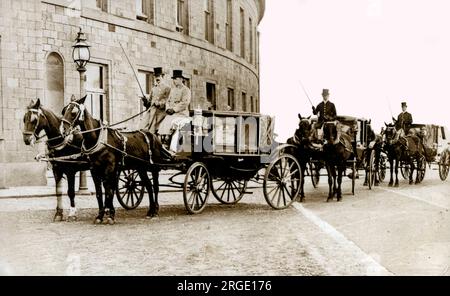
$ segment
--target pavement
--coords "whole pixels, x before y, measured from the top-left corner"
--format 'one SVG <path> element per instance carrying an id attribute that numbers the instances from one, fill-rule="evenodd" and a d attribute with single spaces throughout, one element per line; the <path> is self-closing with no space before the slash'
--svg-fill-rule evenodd
<path id="1" fill-rule="evenodd" d="M 185 215 L 181 193 L 162 193 L 160 200 L 160 219 L 155 223 L 142 220 L 149 202 L 145 199 L 138 210 L 129 212 L 118 209 L 118 226 L 101 230 L 91 225 L 96 211 L 96 199 L 88 196 L 76 196 L 77 207 L 80 211 L 80 220 L 75 224 L 66 223 L 60 224 L 51 223 L 56 203 L 52 187 L 15 189 L 16 194 L 30 193 L 29 197 L 0 198 L 0 224 L 12 226 L 8 230 L 19 229 L 20 233 L 10 232 L 4 251 L 8 251 L 12 262 L 24 268 L 25 274 L 43 274 L 27 264 L 28 260 L 36 261 L 35 267 L 41 264 L 60 264 L 59 274 L 64 272 L 64 260 L 73 253 L 72 248 L 78 244 L 88 247 L 96 243 L 95 237 L 99 236 L 107 240 L 109 232 L 113 232 L 121 240 L 115 241 L 116 247 L 124 250 L 118 257 L 124 259 L 126 252 L 126 242 L 131 239 L 143 248 L 151 245 L 162 257 L 171 255 L 161 250 L 174 248 L 174 252 L 179 252 L 179 262 L 173 266 L 160 261 L 150 262 L 140 269 L 125 264 L 121 270 L 117 265 L 113 271 L 120 274 L 187 274 L 190 270 L 185 266 L 197 256 L 191 246 L 200 243 L 198 247 L 211 256 L 196 265 L 194 274 L 218 275 L 224 270 L 226 274 L 281 275 L 450 275 L 450 181 L 442 182 L 435 171 L 430 170 L 422 184 L 410 186 L 407 181 L 400 179 L 400 188 L 389 188 L 386 183 L 371 190 L 362 186 L 363 179 L 357 180 L 356 195 L 351 195 L 350 179 L 344 178 L 343 188 L 344 202 L 326 203 L 327 189 L 326 178 L 322 176 L 318 189 L 313 189 L 309 179 L 306 180 L 306 201 L 285 211 L 272 211 L 265 203 L 261 189 L 251 189 L 253 194 L 246 195 L 241 203 L 233 207 L 220 206 L 211 195 L 204 213 L 193 216 Z M 17 254 L 17 248 L 9 244 L 13 240 L 22 247 L 29 246 L 32 250 L 36 244 L 52 248 L 52 240 L 62 241 L 61 247 L 66 248 L 68 252 L 57 255 L 46 254 L 43 258 L 35 258 L 25 249 Z M 265 252 L 275 257 L 270 261 L 261 261 L 265 248 L 257 248 L 261 255 L 245 257 L 234 251 L 242 248 L 245 254 L 250 254 L 255 246 L 270 246 Z M 82 274 L 110 274 L 110 270 L 100 263 L 94 270 L 90 265 L 81 266 Z M 219 269 L 225 262 L 223 258 L 230 258 L 234 265 L 229 269 Z M 193 234 L 180 250 L 176 246 L 189 233 Z M 91 252 L 81 254 L 81 262 L 92 260 Z M 138 254 L 131 260 L 135 263 L 149 258 Z M 51 192 L 48 196 L 32 197 L 31 194 L 45 194 L 47 189 Z M 93 252 L 102 252 L 104 245 L 98 245 Z M 64 208 L 68 209 L 68 200 L 64 198 Z M 230 248 L 229 239 L 237 244 Z M 109 259 L 111 266 L 119 262 Z M 161 236 L 168 237 L 154 244 Z M 286 265 L 285 269 L 280 268 L 280 262 Z M 290 260 L 284 254 L 294 255 Z M 243 236 L 236 239 L 236 233 Z"/>

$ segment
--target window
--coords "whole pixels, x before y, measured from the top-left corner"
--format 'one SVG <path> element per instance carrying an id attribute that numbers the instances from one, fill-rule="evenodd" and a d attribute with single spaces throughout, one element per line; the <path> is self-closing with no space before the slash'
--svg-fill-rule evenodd
<path id="1" fill-rule="evenodd" d="M 96 0 L 96 7 L 100 9 L 105 12 L 109 11 L 108 10 L 108 0 Z"/>
<path id="2" fill-rule="evenodd" d="M 242 92 L 242 111 L 246 112 L 247 110 L 247 96 L 245 92 Z"/>
<path id="3" fill-rule="evenodd" d="M 257 111 L 255 107 L 256 107 L 255 101 L 253 96 L 250 97 L 251 108 L 251 112 L 255 112 Z"/>
<path id="4" fill-rule="evenodd" d="M 177 31 L 182 32 L 186 35 L 189 35 L 189 15 L 188 0 L 177 0 Z"/>
<path id="5" fill-rule="evenodd" d="M 245 18 L 244 11 L 241 7 L 240 9 L 240 26 L 241 30 L 240 35 L 240 53 L 241 57 L 245 58 Z"/>
<path id="6" fill-rule="evenodd" d="M 59 54 L 53 52 L 48 55 L 46 62 L 46 84 L 45 103 L 48 108 L 56 112 L 60 112 L 64 106 L 64 70 L 63 60 Z"/>
<path id="7" fill-rule="evenodd" d="M 106 107 L 108 102 L 107 99 L 108 93 L 107 74 L 108 76 L 107 66 L 101 64 L 89 63 L 86 68 L 87 68 L 87 77 L 86 90 L 87 94 L 86 105 L 87 109 L 94 117 L 103 121 L 109 119 L 109 113 Z"/>
<path id="8" fill-rule="evenodd" d="M 217 110 L 216 91 L 216 85 L 213 83 L 208 83 L 207 81 L 206 86 L 206 96 L 207 100 L 211 105 L 211 110 Z"/>
<path id="9" fill-rule="evenodd" d="M 227 0 L 227 11 L 226 30 L 226 46 L 228 50 L 233 51 L 233 4 L 232 0 Z"/>
<path id="10" fill-rule="evenodd" d="M 140 84 L 141 85 L 146 96 L 149 96 L 151 92 L 152 87 L 154 83 L 154 76 L 152 72 L 144 71 L 139 70 L 141 71 L 138 72 L 138 77 Z M 140 100 L 140 111 L 141 113 L 144 109 L 144 108 L 142 100 Z M 139 91 L 138 89 L 140 97 L 142 95 L 140 89 Z"/>
<path id="11" fill-rule="evenodd" d="M 154 24 L 154 22 L 155 0 L 136 0 L 136 17 L 137 19 L 145 21 L 151 24 Z"/>
<path id="12" fill-rule="evenodd" d="M 205 0 L 205 39 L 209 42 L 214 44 L 214 1 L 212 0 Z"/>
<path id="13" fill-rule="evenodd" d="M 255 54 L 256 56 L 255 61 L 255 65 L 258 66 L 259 66 L 259 45 L 260 39 L 259 32 L 256 32 L 256 47 Z"/>
<path id="14" fill-rule="evenodd" d="M 235 109 L 235 96 L 234 89 L 230 88 L 229 87 L 227 92 L 228 102 L 228 109 L 231 109 L 228 111 L 234 111 Z"/>
<path id="15" fill-rule="evenodd" d="M 250 41 L 249 39 L 250 44 L 250 48 L 249 61 L 252 65 L 253 64 L 253 60 L 254 56 L 253 51 L 254 46 L 253 43 L 253 23 L 252 18 L 249 18 L 249 35 Z"/>

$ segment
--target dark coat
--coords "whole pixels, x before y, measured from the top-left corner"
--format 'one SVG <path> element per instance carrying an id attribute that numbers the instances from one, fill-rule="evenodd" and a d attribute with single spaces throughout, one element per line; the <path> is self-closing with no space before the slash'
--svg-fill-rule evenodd
<path id="1" fill-rule="evenodd" d="M 318 119 L 319 123 L 322 123 L 326 121 L 332 121 L 336 119 L 337 114 L 335 106 L 332 102 L 329 101 L 325 104 L 323 101 L 315 108 L 314 115 L 320 114 Z"/>
<path id="2" fill-rule="evenodd" d="M 403 129 L 406 135 L 407 134 L 408 134 L 410 128 L 412 123 L 413 123 L 412 115 L 410 113 L 406 112 L 399 114 L 396 125 L 397 130 L 398 129 Z"/>

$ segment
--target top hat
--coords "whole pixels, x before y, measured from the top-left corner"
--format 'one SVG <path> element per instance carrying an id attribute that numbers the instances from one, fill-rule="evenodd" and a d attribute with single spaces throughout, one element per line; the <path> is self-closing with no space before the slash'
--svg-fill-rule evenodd
<path id="1" fill-rule="evenodd" d="M 154 68 L 154 76 L 157 77 L 162 76 L 163 74 L 163 68 L 161 67 L 158 67 Z"/>
<path id="2" fill-rule="evenodd" d="M 407 107 L 407 103 L 405 102 L 403 102 L 401 103 L 402 107 Z"/>
<path id="3" fill-rule="evenodd" d="M 182 79 L 186 78 L 183 76 L 183 71 L 181 70 L 173 70 L 173 74 L 172 79 L 180 78 L 184 78 Z"/>
<path id="4" fill-rule="evenodd" d="M 327 89 L 323 89 L 322 96 L 329 95 L 329 90 Z"/>

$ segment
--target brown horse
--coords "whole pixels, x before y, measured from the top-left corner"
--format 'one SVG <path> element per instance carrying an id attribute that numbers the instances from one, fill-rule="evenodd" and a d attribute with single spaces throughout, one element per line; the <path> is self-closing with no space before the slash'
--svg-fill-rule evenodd
<path id="1" fill-rule="evenodd" d="M 89 157 L 92 167 L 93 174 L 98 177 L 103 181 L 105 192 L 105 208 L 99 208 L 99 214 L 96 219 L 96 223 L 101 223 L 105 215 L 108 215 L 108 223 L 115 224 L 115 210 L 113 204 L 114 194 L 118 180 L 119 171 L 122 169 L 136 170 L 146 188 L 149 195 L 149 199 L 150 207 L 146 217 L 151 218 L 157 216 L 159 208 L 158 201 L 158 194 L 159 186 L 158 182 L 159 172 L 159 168 L 153 163 L 160 163 L 161 158 L 160 153 L 162 148 L 162 144 L 156 136 L 148 132 L 143 131 L 129 132 L 120 132 L 110 128 L 104 127 L 100 121 L 93 118 L 84 105 L 86 97 L 76 101 L 72 101 L 65 110 L 61 125 L 61 129 L 64 135 L 68 135 L 73 132 L 74 128 L 79 125 L 83 134 L 83 153 Z M 153 175 L 153 185 L 147 174 L 150 170 Z"/>
<path id="2" fill-rule="evenodd" d="M 399 188 L 398 171 L 400 162 L 405 162 L 410 166 L 409 179 L 410 186 L 414 183 L 413 178 L 413 173 L 416 168 L 415 164 L 420 164 L 424 159 L 424 155 L 425 153 L 424 148 L 418 136 L 413 135 L 401 136 L 396 128 L 396 123 L 393 124 L 385 124 L 386 128 L 384 132 L 385 142 L 384 148 L 387 153 L 390 165 L 390 170 L 391 176 L 389 184 L 390 187 L 394 186 Z M 419 184 L 420 182 L 419 173 L 417 173 L 415 184 Z M 395 168 L 395 186 L 393 176 L 394 170 Z"/>
<path id="3" fill-rule="evenodd" d="M 23 136 L 23 140 L 26 145 L 34 145 L 39 137 L 38 135 L 43 131 L 48 139 L 46 142 L 48 153 L 48 157 L 53 160 L 50 161 L 56 185 L 57 209 L 54 217 L 54 221 L 63 221 L 62 190 L 62 181 L 64 174 L 67 178 L 68 186 L 67 194 L 70 199 L 70 208 L 68 220 L 72 221 L 77 219 L 77 210 L 75 204 L 75 176 L 77 172 L 89 170 L 90 168 L 89 160 L 85 157 L 79 156 L 73 159 L 64 159 L 68 156 L 79 155 L 81 151 L 82 138 L 81 134 L 74 134 L 72 140 L 68 141 L 61 135 L 60 130 L 61 118 L 51 111 L 44 108 L 38 98 L 35 102 L 32 100 L 27 109 L 23 118 L 24 125 Z M 102 191 L 100 179 L 93 177 L 95 186 L 98 203 L 102 202 Z"/>
<path id="4" fill-rule="evenodd" d="M 352 146 L 352 140 L 350 136 L 344 133 L 339 131 L 339 121 L 333 121 L 329 122 L 325 122 L 323 127 L 324 133 L 324 139 L 326 143 L 323 148 L 325 162 L 328 174 L 329 192 L 327 202 L 331 201 L 336 194 L 338 202 L 342 200 L 342 192 L 341 187 L 342 181 L 342 177 L 346 169 L 347 161 L 354 157 Z"/>
<path id="5" fill-rule="evenodd" d="M 299 114 L 298 116 L 300 121 L 298 127 L 295 132 L 294 137 L 288 139 L 286 143 L 296 147 L 290 150 L 289 153 L 295 157 L 298 161 L 300 165 L 302 173 L 301 176 L 300 189 L 300 201 L 303 202 L 305 198 L 304 188 L 305 180 L 304 176 L 308 165 L 311 161 L 311 159 L 317 160 L 323 158 L 320 156 L 321 152 L 313 148 L 311 140 L 313 129 L 312 124 L 310 118 L 304 118 Z"/>

